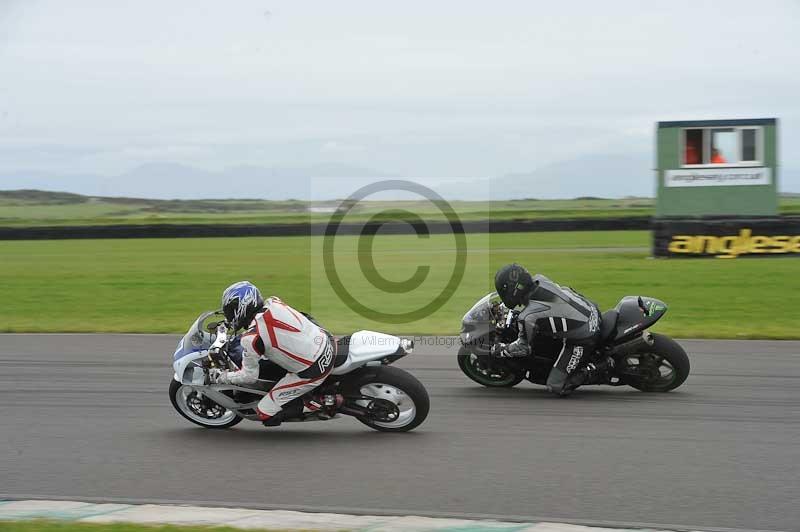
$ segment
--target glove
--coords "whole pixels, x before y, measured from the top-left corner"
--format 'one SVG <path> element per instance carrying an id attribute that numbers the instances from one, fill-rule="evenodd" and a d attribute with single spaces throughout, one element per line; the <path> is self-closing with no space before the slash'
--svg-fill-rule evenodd
<path id="1" fill-rule="evenodd" d="M 209 379 L 210 383 L 225 383 L 226 377 L 227 372 L 223 370 L 216 368 L 211 368 L 209 371 Z"/>
<path id="2" fill-rule="evenodd" d="M 491 353 L 492 356 L 502 358 L 510 356 L 507 351 L 507 344 L 503 343 L 498 343 L 492 346 Z"/>

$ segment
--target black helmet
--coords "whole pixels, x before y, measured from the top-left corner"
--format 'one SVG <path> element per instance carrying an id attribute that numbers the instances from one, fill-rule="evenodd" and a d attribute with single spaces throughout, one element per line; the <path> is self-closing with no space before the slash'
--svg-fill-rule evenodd
<path id="1" fill-rule="evenodd" d="M 263 307 L 264 303 L 263 297 L 257 287 L 248 281 L 241 281 L 231 285 L 223 292 L 222 299 L 222 310 L 228 323 L 236 330 L 248 326 L 255 317 L 256 313 Z"/>
<path id="2" fill-rule="evenodd" d="M 527 302 L 535 286 L 534 280 L 526 268 L 518 264 L 515 263 L 504 266 L 498 270 L 495 276 L 495 288 L 503 303 L 507 308 L 512 308 Z"/>

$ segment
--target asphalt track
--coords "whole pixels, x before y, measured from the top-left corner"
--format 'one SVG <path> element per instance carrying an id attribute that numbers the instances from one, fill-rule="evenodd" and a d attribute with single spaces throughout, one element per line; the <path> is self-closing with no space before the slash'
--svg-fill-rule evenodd
<path id="1" fill-rule="evenodd" d="M 147 335 L 0 335 L 0 496 L 132 501 L 192 501 L 215 505 L 443 515 L 471 515 L 604 523 L 647 523 L 682 527 L 799 530 L 800 514 L 800 342 L 683 341 L 693 363 L 693 373 L 683 387 L 669 394 L 644 394 L 628 388 L 585 388 L 566 399 L 551 398 L 542 388 L 524 384 L 509 390 L 487 390 L 465 379 L 455 365 L 454 348 L 419 344 L 413 355 L 397 363 L 417 375 L 431 393 L 432 409 L 428 420 L 412 434 L 377 434 L 351 418 L 322 423 L 292 424 L 269 430 L 248 421 L 229 431 L 210 431 L 192 426 L 174 413 L 166 395 L 175 337 Z"/>

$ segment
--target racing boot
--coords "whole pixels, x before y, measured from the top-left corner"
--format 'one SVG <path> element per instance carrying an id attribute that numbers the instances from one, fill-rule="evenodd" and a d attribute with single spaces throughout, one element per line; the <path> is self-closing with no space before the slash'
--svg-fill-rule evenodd
<path id="1" fill-rule="evenodd" d="M 334 417 L 338 409 L 343 403 L 345 398 L 340 394 L 327 394 L 320 392 L 308 397 L 304 398 L 304 404 L 303 415 L 311 413 L 315 414 L 317 419 L 326 420 Z"/>
<path id="2" fill-rule="evenodd" d="M 610 357 L 605 358 L 607 359 L 597 362 L 591 362 L 576 371 L 568 377 L 566 382 L 560 395 L 567 395 L 578 387 L 583 385 L 602 384 L 609 383 L 608 370 L 614 367 L 614 360 Z"/>
<path id="3" fill-rule="evenodd" d="M 564 397 L 570 394 L 571 392 L 576 386 L 571 386 L 571 380 L 575 375 L 574 373 L 570 378 L 567 373 L 559 368 L 555 367 L 551 369 L 551 370 L 546 383 L 546 388 L 552 393 L 560 397 Z"/>
<path id="4" fill-rule="evenodd" d="M 608 371 L 614 368 L 614 360 L 610 357 L 606 357 L 606 359 L 596 362 L 591 362 L 584 367 L 577 371 L 575 376 L 577 382 L 579 379 L 578 385 L 604 384 L 608 382 Z"/>
<path id="5" fill-rule="evenodd" d="M 276 415 L 268 416 L 260 412 L 258 412 L 259 417 L 262 423 L 266 427 L 273 427 L 281 425 L 286 415 L 284 410 L 282 410 L 275 414 Z"/>

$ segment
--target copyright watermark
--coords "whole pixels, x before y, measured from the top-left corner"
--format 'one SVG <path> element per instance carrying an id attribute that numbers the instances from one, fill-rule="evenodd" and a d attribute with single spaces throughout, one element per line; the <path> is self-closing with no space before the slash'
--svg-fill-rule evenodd
<path id="1" fill-rule="evenodd" d="M 471 345 L 474 343 L 462 341 L 460 337 L 456 336 L 410 336 L 402 335 L 401 338 L 405 340 L 412 340 L 414 347 L 414 351 L 419 354 L 431 355 L 444 354 L 449 354 L 450 350 L 459 348 L 463 345 Z M 343 337 L 338 340 L 339 345 L 355 346 L 359 347 L 363 346 L 378 347 L 395 347 L 397 344 L 397 338 L 390 336 L 376 336 L 368 335 L 365 337 L 354 339 L 350 336 Z"/>
<path id="2" fill-rule="evenodd" d="M 406 180 L 383 180 L 360 187 L 339 204 L 325 228 L 320 259 L 326 281 L 338 300 L 355 313 L 370 320 L 388 324 L 405 324 L 423 319 L 433 314 L 449 301 L 464 278 L 467 259 L 467 241 L 461 221 L 452 206 L 434 190 L 418 183 Z M 415 200 L 393 202 L 369 200 L 380 193 L 401 193 Z M 417 236 L 413 241 L 392 239 L 396 235 Z M 348 221 L 348 216 L 358 212 L 359 222 Z M 428 211 L 414 211 L 424 203 Z M 375 259 L 382 254 L 383 263 Z M 387 252 L 394 260 L 386 260 Z M 435 232 L 437 241 L 430 241 Z M 382 253 L 375 250 L 381 244 Z M 344 251 L 336 251 L 340 244 Z M 424 240 L 429 242 L 423 250 Z M 389 271 L 382 272 L 381 265 Z M 451 242 L 445 246 L 445 238 Z"/>

